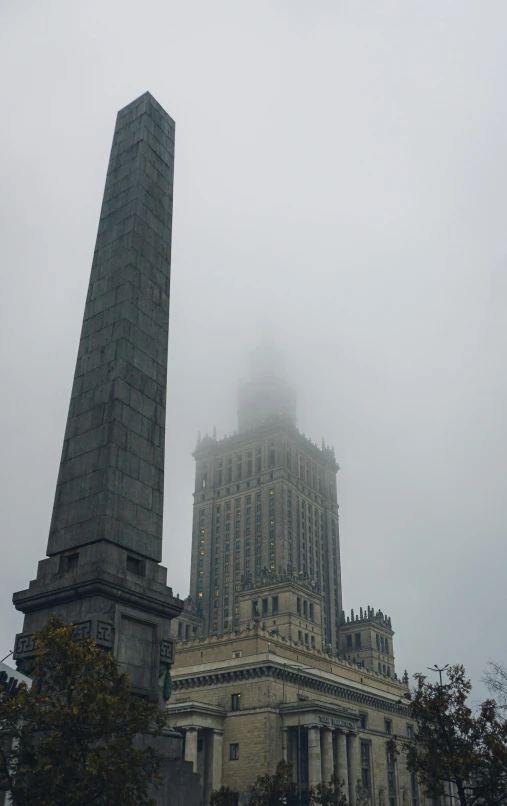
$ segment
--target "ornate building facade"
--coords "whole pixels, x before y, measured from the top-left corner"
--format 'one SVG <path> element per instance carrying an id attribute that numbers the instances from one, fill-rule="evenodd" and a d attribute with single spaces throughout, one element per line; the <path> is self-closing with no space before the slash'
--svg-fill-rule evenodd
<path id="1" fill-rule="evenodd" d="M 251 380 L 240 386 L 238 412 L 239 433 L 217 440 L 216 435 L 199 438 L 194 455 L 196 462 L 190 586 L 190 594 L 202 616 L 204 633 L 218 633 L 240 627 L 239 597 L 242 579 L 256 579 L 263 570 L 297 572 L 303 578 L 312 580 L 323 597 L 323 631 L 325 644 L 338 651 L 342 600 L 336 475 L 339 468 L 332 448 L 316 445 L 296 428 L 295 392 L 274 367 L 266 368 L 254 353 Z"/>
<path id="2" fill-rule="evenodd" d="M 254 363 L 251 380 L 240 388 L 238 414 L 239 432 L 218 441 L 215 434 L 197 440 L 190 594 L 172 628 L 177 644 L 173 673 L 173 692 L 168 708 L 171 724 L 184 733 L 185 757 L 200 774 L 206 805 L 213 790 L 225 784 L 234 791 L 237 803 L 248 803 L 248 791 L 259 775 L 273 773 L 280 758 L 290 761 L 303 805 L 309 788 L 336 773 L 343 780 L 350 806 L 420 806 L 419 784 L 391 750 L 392 738 L 411 737 L 413 729 L 406 703 L 408 678 L 398 679 L 395 669 L 391 618 L 369 606 L 347 616 L 342 609 L 340 555 L 336 477 L 338 469 L 333 448 L 318 447 L 296 429 L 295 393 L 277 372 Z"/>
<path id="3" fill-rule="evenodd" d="M 292 763 L 294 778 L 302 794 L 302 804 L 310 786 L 329 779 L 334 772 L 345 782 L 345 790 L 351 806 L 420 806 L 418 782 L 408 773 L 402 758 L 393 756 L 390 743 L 393 738 L 410 737 L 414 729 L 404 699 L 407 683 L 365 668 L 354 662 L 328 654 L 272 629 L 268 618 L 251 620 L 240 632 L 189 640 L 178 645 L 173 673 L 173 692 L 168 708 L 170 724 L 184 733 L 185 758 L 201 776 L 206 805 L 213 790 L 225 784 L 235 793 L 237 804 L 248 803 L 248 791 L 258 776 L 274 772 L 277 762 L 283 758 Z M 269 593 L 270 585 L 256 593 Z"/>

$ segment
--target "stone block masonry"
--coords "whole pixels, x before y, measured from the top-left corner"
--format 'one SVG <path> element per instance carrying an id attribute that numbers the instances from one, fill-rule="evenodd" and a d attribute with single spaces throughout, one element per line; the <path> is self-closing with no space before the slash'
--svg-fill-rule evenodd
<path id="1" fill-rule="evenodd" d="M 133 692 L 165 709 L 167 674 L 174 660 L 170 620 L 181 613 L 183 604 L 167 585 L 167 569 L 160 565 L 162 540 L 165 404 L 167 365 L 174 145 L 174 122 L 148 92 L 118 113 L 98 230 L 56 492 L 46 558 L 38 563 L 37 576 L 26 589 L 13 594 L 14 606 L 24 614 L 23 632 L 16 636 L 14 659 L 29 674 L 33 671 L 34 637 L 52 613 L 73 624 L 75 641 L 88 637 L 112 653 L 129 677 Z M 139 737 L 139 743 L 157 746 L 164 756 L 162 787 L 150 792 L 159 806 L 201 806 L 200 778 L 182 758 L 182 735 L 167 727 L 160 737 Z"/>
<path id="2" fill-rule="evenodd" d="M 165 416 L 169 304 L 175 123 L 148 92 L 118 113 L 108 170 L 86 304 L 48 544 L 49 557 L 97 541 L 109 541 L 139 555 L 157 561 L 161 560 Z"/>

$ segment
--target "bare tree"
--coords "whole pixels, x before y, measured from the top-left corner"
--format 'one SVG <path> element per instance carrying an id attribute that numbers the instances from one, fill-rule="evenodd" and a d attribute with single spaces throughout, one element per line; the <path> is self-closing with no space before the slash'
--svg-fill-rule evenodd
<path id="1" fill-rule="evenodd" d="M 507 712 L 507 669 L 502 665 L 496 661 L 490 660 L 487 665 L 487 669 L 482 680 L 486 685 L 491 694 L 494 698 L 497 704 L 498 709 Z"/>

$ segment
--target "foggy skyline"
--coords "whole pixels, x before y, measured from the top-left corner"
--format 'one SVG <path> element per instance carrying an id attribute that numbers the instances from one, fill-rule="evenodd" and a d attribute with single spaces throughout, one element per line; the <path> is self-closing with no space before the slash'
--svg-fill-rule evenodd
<path id="1" fill-rule="evenodd" d="M 188 595 L 196 435 L 216 428 L 219 437 L 236 429 L 237 386 L 248 375 L 248 356 L 266 334 L 286 356 L 286 375 L 297 391 L 297 427 L 314 441 L 334 444 L 337 458 L 343 595 L 346 612 L 370 605 L 392 616 L 397 673 L 423 671 L 430 665 L 462 662 L 477 685 L 489 657 L 507 663 L 504 633 L 507 502 L 503 455 L 507 444 L 505 366 L 507 279 L 506 48 L 507 6 L 501 2 L 473 3 L 328 2 L 178 3 L 89 2 L 85 7 L 53 0 L 20 4 L 7 0 L 0 8 L 4 124 L 0 130 L 2 270 L 0 337 L 3 376 L 1 406 L 1 482 L 2 526 L 0 659 L 8 653 L 23 621 L 11 604 L 12 593 L 27 587 L 45 550 L 107 164 L 117 110 L 148 89 L 176 121 L 176 143 L 167 412 L 163 563 L 175 595 Z"/>

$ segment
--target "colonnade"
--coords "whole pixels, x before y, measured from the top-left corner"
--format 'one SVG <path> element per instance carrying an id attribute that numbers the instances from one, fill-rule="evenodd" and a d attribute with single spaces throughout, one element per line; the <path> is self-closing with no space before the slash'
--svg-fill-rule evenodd
<path id="1" fill-rule="evenodd" d="M 207 729 L 197 726 L 190 726 L 185 728 L 185 760 L 193 763 L 193 772 L 199 772 L 205 795 L 220 788 L 222 784 L 223 731 L 213 728 Z M 203 741 L 202 755 L 198 752 L 199 740 Z"/>
<path id="2" fill-rule="evenodd" d="M 308 787 L 314 786 L 322 782 L 328 783 L 332 775 L 336 774 L 339 779 L 344 781 L 344 790 L 349 802 L 350 806 L 356 806 L 357 798 L 357 782 L 360 777 L 360 749 L 359 738 L 356 733 L 317 724 L 313 724 L 300 727 L 301 732 L 307 729 L 308 741 Z M 294 766 L 295 775 L 297 776 L 297 762 L 298 730 L 297 726 L 285 728 L 287 741 L 285 745 L 289 751 L 289 758 Z"/>

